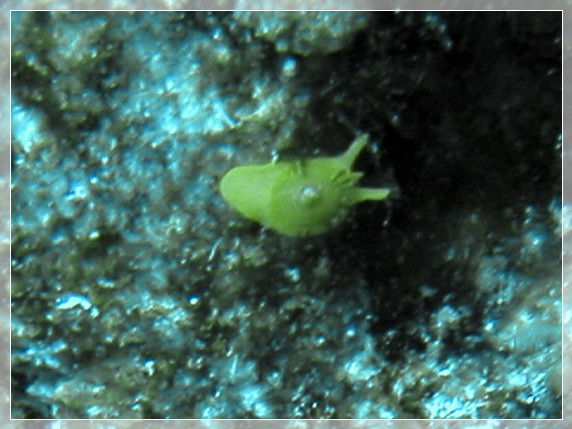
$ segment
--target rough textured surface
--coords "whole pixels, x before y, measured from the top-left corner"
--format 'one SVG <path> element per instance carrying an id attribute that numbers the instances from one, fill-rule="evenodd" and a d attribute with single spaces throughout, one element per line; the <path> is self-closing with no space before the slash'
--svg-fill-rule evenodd
<path id="1" fill-rule="evenodd" d="M 121 21 L 107 16 L 22 17 L 21 30 L 32 21 L 42 34 L 16 33 L 19 49 L 12 53 L 19 85 L 13 101 L 14 141 L 14 320 L 15 416 L 187 417 L 191 416 L 520 417 L 557 416 L 558 394 L 559 191 L 559 49 L 552 20 L 504 14 L 484 23 L 475 16 L 463 22 L 450 15 L 402 14 L 378 16 L 354 36 L 353 19 L 348 19 L 347 40 L 337 52 L 283 52 L 269 36 L 249 38 L 251 27 L 232 17 L 132 16 Z M 215 194 L 217 177 L 238 161 L 267 159 L 274 149 L 297 154 L 338 151 L 357 130 L 370 131 L 381 145 L 362 161 L 378 179 L 393 170 L 402 194 L 390 213 L 376 205 L 357 212 L 354 224 L 325 237 L 300 242 L 265 233 L 233 216 Z M 65 33 L 77 41 L 73 50 L 62 48 L 58 38 Z M 517 336 L 524 329 L 534 334 L 534 341 Z M 515 50 L 524 54 L 498 62 Z M 539 341 L 554 348 L 537 350 Z"/>

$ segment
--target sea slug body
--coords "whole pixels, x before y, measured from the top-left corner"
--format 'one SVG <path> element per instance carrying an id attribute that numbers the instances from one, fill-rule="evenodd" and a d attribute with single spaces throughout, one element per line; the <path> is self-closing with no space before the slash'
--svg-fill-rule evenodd
<path id="1" fill-rule="evenodd" d="M 287 236 L 305 236 L 321 234 L 340 224 L 347 216 L 351 206 L 365 200 L 384 200 L 390 194 L 390 190 L 385 188 L 361 188 L 356 185 L 364 173 L 352 171 L 352 165 L 361 151 L 368 144 L 368 135 L 364 134 L 358 137 L 344 153 L 338 156 L 313 158 L 296 161 L 281 161 L 260 165 L 239 166 L 232 169 L 221 179 L 220 192 L 225 201 L 245 217 Z"/>

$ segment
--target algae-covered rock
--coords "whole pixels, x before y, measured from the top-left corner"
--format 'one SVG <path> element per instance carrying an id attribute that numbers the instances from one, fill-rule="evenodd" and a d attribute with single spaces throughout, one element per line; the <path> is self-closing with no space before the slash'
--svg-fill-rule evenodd
<path id="1" fill-rule="evenodd" d="M 558 418 L 560 413 L 558 377 L 559 326 L 561 146 L 560 13 L 290 12 L 279 13 L 229 12 L 117 13 L 111 12 L 12 12 L 12 417 L 26 418 Z M 338 226 L 319 235 L 287 237 L 240 218 L 218 193 L 221 180 L 233 167 L 266 163 L 291 166 L 320 165 L 344 152 L 356 136 L 368 135 L 367 156 L 352 155 L 340 174 L 350 184 L 349 203 L 362 199 L 360 188 L 388 188 L 400 194 L 390 202 L 357 203 Z M 302 195 L 310 207 L 317 197 L 314 187 Z M 251 178 L 250 190 L 268 184 Z M 522 332 L 543 346 L 535 349 Z"/>

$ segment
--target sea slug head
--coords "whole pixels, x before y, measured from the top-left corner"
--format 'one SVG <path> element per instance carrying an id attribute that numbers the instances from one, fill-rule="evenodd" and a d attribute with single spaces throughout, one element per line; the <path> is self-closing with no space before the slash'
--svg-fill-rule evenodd
<path id="1" fill-rule="evenodd" d="M 313 158 L 290 162 L 278 162 L 261 165 L 250 165 L 233 168 L 223 178 L 220 185 L 221 194 L 228 203 L 245 217 L 288 236 L 304 236 L 321 234 L 340 224 L 347 217 L 350 206 L 365 200 L 382 200 L 388 197 L 390 190 L 383 188 L 358 188 L 357 183 L 363 173 L 352 171 L 353 163 L 368 141 L 368 135 L 362 135 L 353 142 L 346 152 L 339 156 Z"/>

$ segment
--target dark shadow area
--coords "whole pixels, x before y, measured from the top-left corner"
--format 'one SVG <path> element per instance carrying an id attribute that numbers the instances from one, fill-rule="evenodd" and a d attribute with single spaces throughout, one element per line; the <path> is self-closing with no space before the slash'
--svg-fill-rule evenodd
<path id="1" fill-rule="evenodd" d="M 310 57 L 304 66 L 313 80 L 300 83 L 318 88 L 308 123 L 322 124 L 321 134 L 335 136 L 330 140 L 315 138 L 340 150 L 351 137 L 349 126 L 361 132 L 368 132 L 381 147 L 378 160 L 371 153 L 360 158 L 360 168 L 372 184 L 384 176 L 380 172 L 390 168 L 399 189 L 399 195 L 388 205 L 363 204 L 357 211 L 354 224 L 343 232 L 341 243 L 332 238 L 330 245 L 336 258 L 352 269 L 357 266 L 365 270 L 377 312 L 374 330 L 382 334 L 395 330 L 389 344 L 382 344 L 383 352 L 393 359 L 410 349 L 423 350 L 424 344 L 416 327 L 446 302 L 471 307 L 472 314 L 463 320 L 460 331 L 448 343 L 457 348 L 466 337 L 481 331 L 484 301 L 475 286 L 475 274 L 480 256 L 490 253 L 493 246 L 503 243 L 509 257 L 518 265 L 520 247 L 505 244 L 524 220 L 526 208 L 547 206 L 561 194 L 561 169 L 559 144 L 561 97 L 561 14 L 557 12 L 535 13 L 489 13 L 434 13 L 377 14 L 372 26 L 358 35 L 351 46 L 344 51 L 318 61 Z M 379 228 L 388 218 L 387 227 Z"/>

